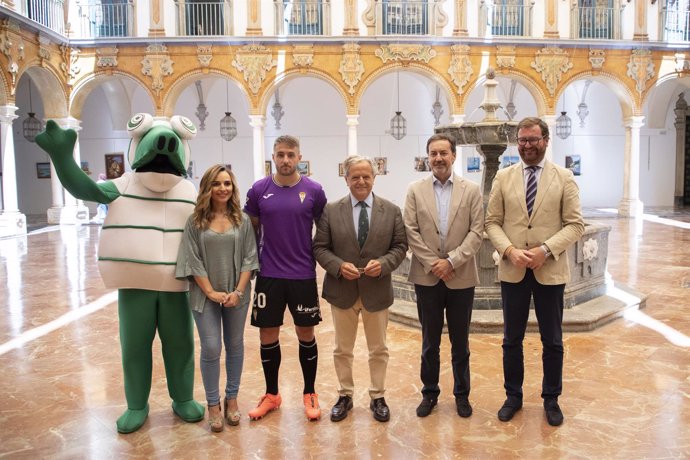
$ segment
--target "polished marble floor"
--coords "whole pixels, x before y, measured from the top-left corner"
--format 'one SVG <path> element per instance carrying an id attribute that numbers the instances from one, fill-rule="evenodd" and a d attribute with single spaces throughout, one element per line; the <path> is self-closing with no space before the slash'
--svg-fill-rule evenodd
<path id="1" fill-rule="evenodd" d="M 150 419 L 138 432 L 123 436 L 116 432 L 115 421 L 124 408 L 115 294 L 103 288 L 94 261 L 100 227 L 94 226 L 72 227 L 34 226 L 26 238 L 0 239 L 0 458 L 238 458 L 285 459 L 376 458 L 530 458 L 690 458 L 690 213 L 683 210 L 648 210 L 644 220 L 617 219 L 610 211 L 592 210 L 590 218 L 611 225 L 609 271 L 614 279 L 649 295 L 647 306 L 592 332 L 567 334 L 563 395 L 560 400 L 566 419 L 562 427 L 552 428 L 545 421 L 539 395 L 541 374 L 539 338 L 532 334 L 525 341 L 526 368 L 525 406 L 510 423 L 497 421 L 496 412 L 503 401 L 500 334 L 475 334 L 471 337 L 473 417 L 461 420 L 454 411 L 448 344 L 442 346 L 441 403 L 427 419 L 417 418 L 414 411 L 420 397 L 418 371 L 421 333 L 417 329 L 392 323 L 389 329 L 390 358 L 386 398 L 393 414 L 389 423 L 376 422 L 368 411 L 366 349 L 362 336 L 357 341 L 355 408 L 344 422 L 332 423 L 326 416 L 317 422 L 306 422 L 301 405 L 301 380 L 295 335 L 290 325 L 282 330 L 283 361 L 280 382 L 284 405 L 261 421 L 250 422 L 245 415 L 240 425 L 212 435 L 204 422 L 188 425 L 172 415 L 157 340 L 156 345 Z M 316 330 L 320 354 L 317 388 L 325 414 L 336 399 L 336 380 L 332 362 L 333 332 L 329 306 L 323 303 L 324 321 Z M 240 393 L 240 406 L 244 415 L 264 390 L 256 329 L 246 326 L 245 370 Z M 198 368 L 195 394 L 199 402 L 204 400 Z"/>

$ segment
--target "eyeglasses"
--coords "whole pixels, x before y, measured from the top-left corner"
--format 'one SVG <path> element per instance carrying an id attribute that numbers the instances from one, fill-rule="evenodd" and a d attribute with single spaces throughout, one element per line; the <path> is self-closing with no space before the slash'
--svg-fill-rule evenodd
<path id="1" fill-rule="evenodd" d="M 544 135 L 540 137 L 522 138 L 517 138 L 517 143 L 522 146 L 526 145 L 528 142 L 531 146 L 536 144 L 543 139 L 544 139 Z"/>

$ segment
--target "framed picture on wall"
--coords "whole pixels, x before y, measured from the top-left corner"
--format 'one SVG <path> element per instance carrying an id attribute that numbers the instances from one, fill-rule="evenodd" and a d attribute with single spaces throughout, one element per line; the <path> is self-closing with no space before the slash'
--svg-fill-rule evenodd
<path id="1" fill-rule="evenodd" d="M 429 163 L 428 157 L 426 156 L 419 156 L 414 158 L 414 167 L 415 171 L 422 172 L 426 172 L 431 170 Z"/>
<path id="2" fill-rule="evenodd" d="M 271 175 L 272 173 L 272 162 L 270 161 L 265 161 L 264 164 L 264 173 L 266 177 Z"/>
<path id="3" fill-rule="evenodd" d="M 338 169 L 339 175 L 340 177 L 344 177 L 345 175 L 344 167 L 344 163 L 342 162 L 338 164 Z"/>
<path id="4" fill-rule="evenodd" d="M 581 176 L 581 159 L 580 155 L 569 155 L 565 157 L 565 167 L 573 172 L 574 176 Z"/>
<path id="5" fill-rule="evenodd" d="M 377 175 L 386 175 L 388 171 L 387 170 L 387 157 L 374 157 L 374 161 L 377 166 Z"/>
<path id="6" fill-rule="evenodd" d="M 37 177 L 38 178 L 40 179 L 45 178 L 50 178 L 51 176 L 50 162 L 40 162 L 36 163 Z"/>
<path id="7" fill-rule="evenodd" d="M 105 159 L 106 175 L 107 179 L 114 179 L 120 177 L 125 172 L 124 159 L 124 153 L 112 153 L 105 155 Z"/>
<path id="8" fill-rule="evenodd" d="M 512 165 L 518 162 L 520 157 L 516 156 L 507 156 L 505 155 L 501 157 L 501 162 L 500 167 L 501 169 Z"/>
<path id="9" fill-rule="evenodd" d="M 89 163 L 86 161 L 81 161 L 81 168 L 84 172 L 85 174 L 89 175 L 93 174 L 92 173 L 89 167 Z"/>
<path id="10" fill-rule="evenodd" d="M 468 157 L 467 160 L 467 172 L 479 172 L 480 170 L 480 157 Z"/>
<path id="11" fill-rule="evenodd" d="M 311 174 L 310 171 L 310 162 L 308 161 L 300 161 L 298 164 L 297 169 L 300 174 L 303 175 L 309 176 Z"/>

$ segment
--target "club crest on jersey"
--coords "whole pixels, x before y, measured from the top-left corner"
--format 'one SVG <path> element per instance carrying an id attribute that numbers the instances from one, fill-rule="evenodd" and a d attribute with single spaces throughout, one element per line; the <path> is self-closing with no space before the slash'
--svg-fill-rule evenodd
<path id="1" fill-rule="evenodd" d="M 300 202 L 303 203 L 306 196 L 306 192 L 300 192 L 299 194 Z"/>

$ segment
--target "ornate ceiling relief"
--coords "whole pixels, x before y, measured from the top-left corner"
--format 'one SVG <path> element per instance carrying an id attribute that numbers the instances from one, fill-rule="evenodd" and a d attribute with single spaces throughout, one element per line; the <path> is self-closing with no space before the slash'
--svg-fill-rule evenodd
<path id="1" fill-rule="evenodd" d="M 354 95 L 355 91 L 355 87 L 360 81 L 365 69 L 359 53 L 360 45 L 353 43 L 347 43 L 343 45 L 343 55 L 340 63 L 339 70 L 344 83 L 348 85 L 350 94 Z"/>
<path id="2" fill-rule="evenodd" d="M 142 66 L 142 74 L 152 78 L 151 88 L 158 96 L 164 87 L 163 78 L 173 74 L 173 68 L 174 62 L 170 59 L 166 46 L 162 44 L 150 44 L 146 50 L 146 54 L 141 62 Z"/>
<path id="3" fill-rule="evenodd" d="M 97 48 L 96 51 L 97 61 L 96 63 L 97 67 L 117 67 L 118 64 L 117 57 L 119 51 L 117 47 L 105 47 L 103 48 Z"/>
<path id="4" fill-rule="evenodd" d="M 507 71 L 515 66 L 516 50 L 515 46 L 497 46 L 496 68 L 502 71 Z"/>
<path id="5" fill-rule="evenodd" d="M 305 68 L 313 65 L 314 52 L 312 44 L 297 44 L 293 46 L 292 56 L 293 54 L 293 65 L 297 67 L 301 67 Z"/>
<path id="6" fill-rule="evenodd" d="M 76 48 L 71 48 L 64 44 L 60 46 L 61 55 L 63 60 L 63 62 L 59 65 L 63 73 L 68 79 L 69 81 L 74 80 L 77 75 L 82 71 L 78 63 L 79 58 L 80 50 Z"/>
<path id="7" fill-rule="evenodd" d="M 400 60 L 405 61 L 423 61 L 427 63 L 438 54 L 434 51 L 430 45 L 408 44 L 391 44 L 387 45 L 381 45 L 381 47 L 375 51 L 375 55 L 381 59 L 384 64 L 389 60 L 396 61 Z"/>
<path id="8" fill-rule="evenodd" d="M 605 50 L 601 49 L 589 49 L 589 61 L 591 65 L 593 70 L 601 70 L 605 61 Z"/>
<path id="9" fill-rule="evenodd" d="M 574 66 L 566 52 L 558 48 L 543 48 L 536 53 L 535 60 L 531 63 L 531 67 L 541 74 L 542 80 L 545 84 L 551 96 L 555 94 L 558 83 L 561 79 L 563 74 Z"/>
<path id="10" fill-rule="evenodd" d="M 457 87 L 457 94 L 464 94 L 464 87 L 468 82 L 473 74 L 473 71 L 469 57 L 470 46 L 464 45 L 453 45 L 451 48 L 452 56 L 449 67 L 448 73 Z"/>
<path id="11" fill-rule="evenodd" d="M 232 63 L 233 67 L 244 74 L 244 80 L 247 82 L 252 93 L 256 95 L 266 77 L 267 72 L 277 65 L 277 61 L 273 59 L 271 50 L 262 45 L 245 45 L 238 51 L 236 56 Z"/>
<path id="12" fill-rule="evenodd" d="M 25 56 L 24 51 L 24 46 L 23 41 L 20 35 L 20 30 L 18 24 L 8 19 L 2 21 L 0 29 L 0 51 L 8 58 L 8 68 L 5 70 L 11 75 L 11 94 L 14 95 L 16 90 L 16 79 L 19 67 L 19 61 L 23 60 Z"/>
<path id="13" fill-rule="evenodd" d="M 212 45 L 197 45 L 197 56 L 199 63 L 202 68 L 208 68 L 212 59 Z"/>
<path id="14" fill-rule="evenodd" d="M 636 83 L 636 88 L 639 93 L 643 91 L 648 80 L 654 77 L 654 67 L 650 50 L 636 49 L 637 50 L 632 50 L 629 62 L 627 66 L 627 76 L 633 79 Z"/>

